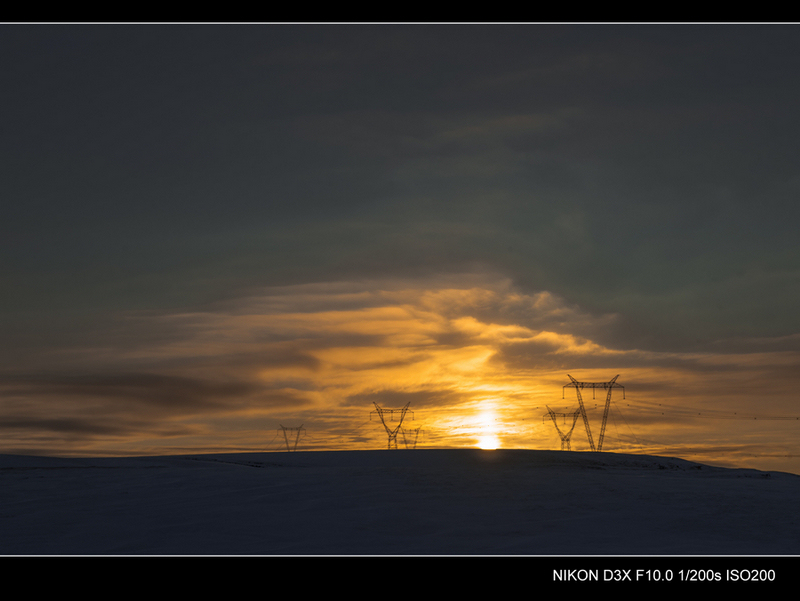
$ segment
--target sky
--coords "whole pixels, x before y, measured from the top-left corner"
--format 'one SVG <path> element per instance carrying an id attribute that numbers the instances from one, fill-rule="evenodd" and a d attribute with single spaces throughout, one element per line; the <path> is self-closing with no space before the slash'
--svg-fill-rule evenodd
<path id="1" fill-rule="evenodd" d="M 376 408 L 409 410 L 383 415 L 398 432 L 398 446 L 559 449 L 562 443 L 547 410 L 570 415 L 579 405 L 570 381 L 622 384 L 613 390 L 603 450 L 668 455 L 709 463 L 800 472 L 800 203 L 800 38 L 795 25 L 683 24 L 0 24 L 0 177 L 3 206 L 0 237 L 0 452 L 76 456 L 280 450 L 284 428 L 302 427 L 298 450 L 386 449 L 390 441 Z M 594 443 L 598 441 L 607 391 L 582 390 Z M 579 418 L 570 441 L 572 450 L 589 450 L 585 423 Z"/>

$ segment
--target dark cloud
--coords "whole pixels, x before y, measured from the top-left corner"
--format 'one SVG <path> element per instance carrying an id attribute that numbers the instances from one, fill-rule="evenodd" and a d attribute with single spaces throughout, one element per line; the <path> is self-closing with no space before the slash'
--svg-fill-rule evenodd
<path id="1" fill-rule="evenodd" d="M 252 393 L 257 390 L 254 386 L 241 382 L 225 383 L 156 374 L 138 373 L 119 374 L 63 375 L 59 376 L 39 375 L 28 377 L 18 376 L 0 380 L 0 385 L 12 385 L 6 389 L 8 394 L 13 395 L 22 393 L 23 389 L 35 396 L 53 395 L 58 396 L 72 396 L 133 401 L 166 409 L 197 409 L 218 404 L 221 399 L 229 400 Z"/>
<path id="2" fill-rule="evenodd" d="M 118 436 L 131 433 L 132 429 L 128 427 L 122 427 L 118 425 L 105 423 L 101 420 L 83 419 L 54 419 L 40 418 L 34 419 L 28 418 L 16 419 L 7 417 L 0 420 L 0 428 L 7 430 L 17 430 L 30 431 L 38 433 L 45 432 L 53 432 L 61 434 L 67 434 L 74 439 L 79 439 L 87 436 L 104 435 L 111 435 Z"/>
<path id="3" fill-rule="evenodd" d="M 379 390 L 372 392 L 352 395 L 347 398 L 344 405 L 369 407 L 376 403 L 383 408 L 399 408 L 411 403 L 414 408 L 433 408 L 457 404 L 461 397 L 458 393 L 452 391 L 437 389 L 415 391 Z"/>

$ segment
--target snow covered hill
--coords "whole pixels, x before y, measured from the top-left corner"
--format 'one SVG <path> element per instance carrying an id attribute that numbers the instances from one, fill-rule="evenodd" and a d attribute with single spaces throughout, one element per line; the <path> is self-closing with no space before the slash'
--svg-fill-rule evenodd
<path id="1" fill-rule="evenodd" d="M 673 458 L 621 454 L 523 450 L 431 449 L 427 450 L 264 453 L 94 459 L 0 456 L 0 553 L 7 555 L 93 554 L 334 555 L 396 554 L 629 555 L 795 555 L 800 553 L 800 519 L 795 512 L 800 498 L 800 475 L 712 467 Z"/>

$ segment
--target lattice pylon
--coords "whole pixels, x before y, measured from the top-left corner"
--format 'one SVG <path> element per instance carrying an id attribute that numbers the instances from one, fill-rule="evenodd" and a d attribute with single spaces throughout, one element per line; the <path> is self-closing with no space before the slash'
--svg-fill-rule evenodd
<path id="1" fill-rule="evenodd" d="M 557 413 L 550 409 L 549 406 L 546 406 L 549 414 L 560 437 L 561 441 L 561 451 L 567 451 L 571 450 L 570 440 L 573 431 L 577 422 L 577 420 L 581 413 L 579 408 L 572 413 Z M 566 419 L 569 415 L 573 418 L 572 425 L 568 432 L 562 432 L 558 425 L 557 420 L 558 417 L 563 417 L 566 426 Z"/>
<path id="2" fill-rule="evenodd" d="M 420 432 L 420 427 L 411 430 L 401 429 L 400 432 L 402 433 L 403 439 L 406 449 L 415 449 L 416 447 L 418 436 Z"/>
<path id="3" fill-rule="evenodd" d="M 297 446 L 299 439 L 301 431 L 305 430 L 302 425 L 298 427 L 285 427 L 280 424 L 280 428 L 283 432 L 284 437 L 286 444 L 287 452 L 296 451 Z M 294 432 L 294 442 L 290 446 L 290 439 L 289 432 Z"/>
<path id="4" fill-rule="evenodd" d="M 397 448 L 397 434 L 400 429 L 410 404 L 410 402 L 401 408 L 397 409 L 386 409 L 382 408 L 375 403 L 373 403 L 376 408 L 376 411 L 370 413 L 370 419 L 373 413 L 377 413 L 388 435 L 388 449 Z M 385 416 L 389 416 L 392 422 L 394 419 L 394 413 L 400 413 L 399 421 L 396 427 L 392 428 L 386 423 Z"/>
<path id="5" fill-rule="evenodd" d="M 595 383 L 579 382 L 568 374 L 572 383 L 565 385 L 562 389 L 562 399 L 563 397 L 563 390 L 567 387 L 575 387 L 579 405 L 579 410 L 583 419 L 590 447 L 592 451 L 601 451 L 603 443 L 606 426 L 610 405 L 612 390 L 620 387 L 623 391 L 623 397 L 625 399 L 624 386 L 616 383 L 619 374 L 610 381 L 601 383 Z M 584 388 L 591 388 L 593 391 L 593 399 L 595 389 L 601 388 L 608 391 L 603 415 L 599 443 L 596 449 L 594 443 L 580 390 Z"/>

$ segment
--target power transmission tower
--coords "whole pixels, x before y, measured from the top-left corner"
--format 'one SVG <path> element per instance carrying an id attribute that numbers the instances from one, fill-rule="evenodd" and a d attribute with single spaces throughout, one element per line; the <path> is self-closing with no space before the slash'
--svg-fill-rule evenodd
<path id="1" fill-rule="evenodd" d="M 418 436 L 420 432 L 420 427 L 412 430 L 401 429 L 401 431 L 406 449 L 415 449 L 416 447 Z"/>
<path id="2" fill-rule="evenodd" d="M 279 425 L 283 433 L 286 444 L 287 452 L 296 451 L 297 446 L 299 439 L 301 431 L 305 430 L 302 425 L 298 427 L 286 427 Z M 288 432 L 295 432 L 294 437 L 294 443 L 290 448 L 290 438 Z"/>
<path id="3" fill-rule="evenodd" d="M 371 420 L 374 413 L 377 413 L 388 435 L 388 449 L 397 448 L 397 434 L 400 429 L 410 404 L 410 402 L 401 408 L 397 409 L 384 409 L 377 405 L 377 403 L 373 403 L 377 410 L 370 413 L 370 418 Z M 386 423 L 385 415 L 389 415 L 391 421 L 393 421 L 395 413 L 399 413 L 399 421 L 396 427 L 392 428 Z"/>
<path id="4" fill-rule="evenodd" d="M 579 410 L 584 422 L 588 440 L 592 451 L 601 451 L 605 432 L 611 397 L 613 388 L 623 388 L 623 399 L 624 397 L 624 386 L 616 383 L 617 375 L 611 381 L 602 383 L 595 383 L 579 382 L 568 374 L 572 383 L 565 385 L 562 389 L 562 399 L 564 396 L 563 388 L 572 387 L 576 388 L 577 395 L 579 406 Z M 592 388 L 594 399 L 595 389 L 601 388 L 608 391 L 602 421 L 601 431 L 598 445 L 596 449 L 593 439 L 580 390 L 584 388 Z"/>
<path id="5" fill-rule="evenodd" d="M 546 406 L 549 414 L 561 439 L 561 451 L 567 451 L 571 450 L 570 441 L 571 436 L 577 422 L 577 420 L 581 413 L 580 408 L 576 409 L 573 413 L 557 413 L 550 409 L 549 406 Z M 558 417 L 562 417 L 566 426 L 566 416 L 570 416 L 573 418 L 572 425 L 567 433 L 562 432 L 558 425 L 557 420 Z"/>

